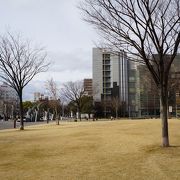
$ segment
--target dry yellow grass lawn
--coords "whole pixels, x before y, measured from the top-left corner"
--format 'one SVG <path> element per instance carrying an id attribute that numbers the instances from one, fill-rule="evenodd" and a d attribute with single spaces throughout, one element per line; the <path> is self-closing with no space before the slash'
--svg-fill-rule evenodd
<path id="1" fill-rule="evenodd" d="M 13 130 L 6 130 L 0 131 L 0 180 L 6 180 L 10 179 L 15 180 L 33 179 L 32 180 L 40 179 L 45 180 L 56 179 L 60 180 L 67 179 L 67 180 L 96 179 L 101 180 L 120 179 L 155 180 L 157 179 L 162 180 L 170 179 L 171 180 L 180 179 L 180 120 L 170 120 L 170 142 L 173 147 L 167 148 L 161 148 L 161 124 L 159 120 L 139 120 L 123 121 L 118 121 L 64 123 L 59 126 L 53 124 L 27 127 L 25 131 Z"/>

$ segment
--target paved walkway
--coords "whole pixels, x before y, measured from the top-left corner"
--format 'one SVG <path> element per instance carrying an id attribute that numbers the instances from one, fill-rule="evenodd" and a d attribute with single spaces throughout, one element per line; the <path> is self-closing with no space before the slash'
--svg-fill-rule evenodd
<path id="1" fill-rule="evenodd" d="M 0 120 L 0 130 L 7 129 L 13 129 L 14 127 L 14 122 L 10 120 L 8 121 L 4 121 Z M 41 124 L 45 124 L 48 122 L 44 121 L 46 122 L 42 121 L 40 122 L 25 122 L 25 124 L 23 125 L 28 126 Z M 20 124 L 20 122 L 16 122 L 16 128 L 19 128 Z"/>

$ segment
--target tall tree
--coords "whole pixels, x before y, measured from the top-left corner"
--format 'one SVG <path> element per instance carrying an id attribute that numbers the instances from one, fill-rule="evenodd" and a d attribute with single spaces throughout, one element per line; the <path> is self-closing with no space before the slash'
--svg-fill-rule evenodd
<path id="1" fill-rule="evenodd" d="M 87 96 L 83 96 L 82 101 L 82 106 L 83 104 L 82 111 L 83 113 L 87 113 L 88 114 L 88 118 L 90 118 L 91 112 L 92 114 L 94 109 L 93 102 L 93 97 L 91 96 L 89 96 L 85 95 Z"/>
<path id="2" fill-rule="evenodd" d="M 50 80 L 47 80 L 46 85 L 46 89 L 48 90 L 50 97 L 49 103 L 50 107 L 52 107 L 54 111 L 53 115 L 54 114 L 55 114 L 55 118 L 57 121 L 57 125 L 59 125 L 58 109 L 60 109 L 60 101 L 59 94 L 59 90 L 57 86 L 57 84 L 53 79 L 52 77 Z"/>
<path id="3" fill-rule="evenodd" d="M 9 33 L 5 36 L 0 38 L 0 69 L 1 73 L 0 75 L 1 79 L 5 81 L 9 86 L 16 90 L 17 93 L 19 97 L 20 117 L 20 130 L 24 130 L 23 115 L 23 105 L 22 101 L 23 95 L 23 90 L 26 85 L 34 78 L 34 76 L 41 72 L 43 72 L 47 70 L 49 63 L 48 65 L 45 61 L 46 57 L 46 54 L 42 48 L 33 48 L 29 42 L 22 39 L 20 36 L 16 35 L 15 36 Z"/>
<path id="4" fill-rule="evenodd" d="M 64 85 L 63 89 L 62 90 L 62 96 L 67 99 L 67 100 L 72 102 L 76 106 L 78 114 L 78 118 L 81 120 L 82 104 L 82 98 L 84 95 L 84 89 L 83 82 L 81 81 L 78 81 L 74 82 L 69 82 L 65 84 Z"/>
<path id="5" fill-rule="evenodd" d="M 118 50 L 126 49 L 129 54 L 140 57 L 137 61 L 146 65 L 154 80 L 158 88 L 160 96 L 161 115 L 162 123 L 162 143 L 163 147 L 169 147 L 168 122 L 167 108 L 168 104 L 168 82 L 169 72 L 174 59 L 176 57 L 180 42 L 180 1 L 178 0 L 104 0 L 83 0 L 80 6 L 81 9 L 84 14 L 84 19 L 100 31 L 102 35 L 112 47 Z M 167 54 L 171 55 L 167 58 Z"/>

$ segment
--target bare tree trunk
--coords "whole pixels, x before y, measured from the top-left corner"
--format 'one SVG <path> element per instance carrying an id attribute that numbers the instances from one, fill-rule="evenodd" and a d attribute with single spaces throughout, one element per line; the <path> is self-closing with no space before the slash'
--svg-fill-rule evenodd
<path id="1" fill-rule="evenodd" d="M 116 120 L 118 117 L 118 109 L 116 107 Z"/>
<path id="2" fill-rule="evenodd" d="M 168 100 L 167 95 L 168 97 L 168 92 L 167 87 L 161 87 L 160 92 L 160 110 L 161 114 L 162 126 L 162 146 L 165 147 L 169 147 L 169 142 L 168 127 Z"/>
<path id="3" fill-rule="evenodd" d="M 47 125 L 49 122 L 49 107 L 47 110 Z"/>
<path id="4" fill-rule="evenodd" d="M 81 122 L 81 111 L 79 109 L 79 119 Z"/>
<path id="5" fill-rule="evenodd" d="M 59 125 L 59 118 L 57 110 L 57 108 L 55 108 L 55 116 L 57 124 L 56 122 L 56 124 Z"/>
<path id="6" fill-rule="evenodd" d="M 19 98 L 20 102 L 19 101 L 20 109 L 20 130 L 24 130 L 24 126 L 23 115 L 23 109 L 22 96 L 22 90 L 19 94 Z"/>
<path id="7" fill-rule="evenodd" d="M 81 121 L 81 108 L 79 104 L 77 108 L 78 116 L 77 118 Z"/>
<path id="8" fill-rule="evenodd" d="M 57 125 L 59 125 L 59 117 L 57 117 Z"/>

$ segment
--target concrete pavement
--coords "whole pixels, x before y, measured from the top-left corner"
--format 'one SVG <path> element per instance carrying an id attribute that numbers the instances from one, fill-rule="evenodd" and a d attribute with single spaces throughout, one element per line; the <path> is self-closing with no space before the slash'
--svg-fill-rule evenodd
<path id="1" fill-rule="evenodd" d="M 6 121 L 4 121 L 0 120 L 0 130 L 7 129 L 13 129 L 14 127 L 14 122 L 12 120 Z M 48 122 L 44 121 L 40 121 L 42 122 L 24 122 L 25 124 L 24 125 L 25 127 L 28 126 L 41 124 L 45 124 Z M 20 124 L 20 122 L 16 122 L 16 128 L 19 128 Z"/>

